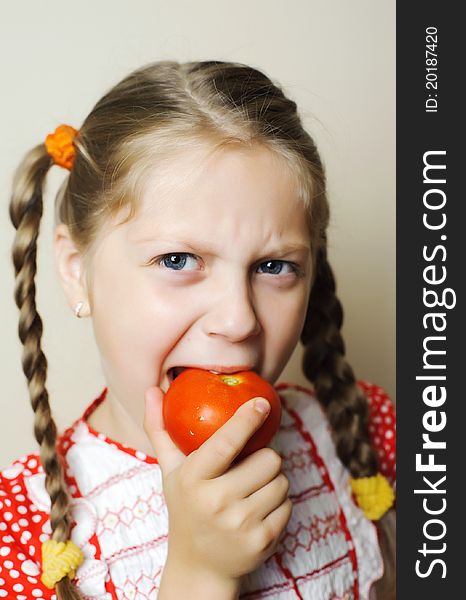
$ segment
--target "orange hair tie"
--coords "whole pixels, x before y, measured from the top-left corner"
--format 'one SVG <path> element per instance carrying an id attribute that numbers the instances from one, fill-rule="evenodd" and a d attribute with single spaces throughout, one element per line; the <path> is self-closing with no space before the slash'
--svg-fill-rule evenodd
<path id="1" fill-rule="evenodd" d="M 78 132 L 76 129 L 68 125 L 61 125 L 56 128 L 55 132 L 46 136 L 45 144 L 47 151 L 54 161 L 54 163 L 69 170 L 72 168 L 76 154 L 76 150 L 74 144 L 74 139 Z"/>

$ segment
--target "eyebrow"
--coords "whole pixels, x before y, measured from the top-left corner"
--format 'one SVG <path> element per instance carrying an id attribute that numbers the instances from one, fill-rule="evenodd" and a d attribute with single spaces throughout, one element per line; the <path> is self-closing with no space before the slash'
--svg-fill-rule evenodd
<path id="1" fill-rule="evenodd" d="M 216 254 L 216 249 L 213 244 L 211 244 L 202 240 L 193 240 L 189 241 L 182 239 L 161 239 L 145 238 L 137 241 L 138 244 L 159 242 L 165 244 L 182 245 L 194 252 L 198 251 L 204 253 Z M 284 255 L 299 251 L 305 251 L 310 254 L 311 250 L 307 244 L 299 243 L 288 243 L 270 250 L 265 253 L 268 254 L 280 254 Z"/>

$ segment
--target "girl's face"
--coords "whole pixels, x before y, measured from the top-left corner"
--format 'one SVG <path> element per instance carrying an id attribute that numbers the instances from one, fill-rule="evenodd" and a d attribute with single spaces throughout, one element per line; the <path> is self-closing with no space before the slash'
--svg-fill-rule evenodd
<path id="1" fill-rule="evenodd" d="M 304 208 L 299 201 L 291 176 L 276 156 L 262 146 L 250 150 L 231 148 L 209 154 L 198 151 L 183 154 L 171 160 L 167 169 L 150 172 L 137 216 L 126 224 L 105 229 L 92 257 L 92 313 L 94 330 L 109 391 L 109 396 L 142 425 L 144 409 L 144 391 L 156 384 L 166 391 L 169 385 L 167 370 L 176 366 L 195 366 L 220 371 L 230 369 L 253 369 L 272 384 L 276 381 L 292 354 L 302 330 L 310 291 L 312 261 Z"/>

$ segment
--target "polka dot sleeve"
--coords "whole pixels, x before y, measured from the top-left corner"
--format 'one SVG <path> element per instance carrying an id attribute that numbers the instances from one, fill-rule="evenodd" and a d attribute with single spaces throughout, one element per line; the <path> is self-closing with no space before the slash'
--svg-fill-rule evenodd
<path id="1" fill-rule="evenodd" d="M 369 418 L 369 431 L 371 438 L 372 444 L 378 456 L 380 472 L 388 479 L 395 491 L 396 487 L 396 414 L 394 405 L 385 391 L 379 386 L 360 381 L 359 383 L 368 398 L 370 411 Z"/>
<path id="2" fill-rule="evenodd" d="M 42 472 L 37 455 L 28 455 L 14 462 L 8 467 L 0 472 L 0 598 L 7 598 L 11 600 L 56 600 L 56 593 L 44 586 L 40 580 L 41 568 L 41 542 L 49 538 L 50 522 L 48 512 L 39 509 L 30 494 L 34 487 L 28 484 Z"/>

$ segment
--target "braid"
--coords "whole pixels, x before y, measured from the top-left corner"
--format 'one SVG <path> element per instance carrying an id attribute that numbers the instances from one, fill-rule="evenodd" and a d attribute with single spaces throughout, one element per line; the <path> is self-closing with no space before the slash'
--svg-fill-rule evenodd
<path id="1" fill-rule="evenodd" d="M 343 311 L 342 306 L 336 294 L 335 278 L 328 262 L 325 243 L 317 252 L 316 267 L 316 275 L 310 297 L 301 339 L 304 346 L 303 371 L 308 380 L 313 383 L 318 400 L 325 408 L 332 430 L 338 456 L 354 478 L 372 476 L 378 472 L 378 460 L 371 443 L 367 425 L 369 409 L 368 400 L 357 384 L 352 368 L 345 359 L 345 345 L 340 331 L 343 321 Z M 394 513 L 393 509 L 385 513 L 377 523 L 380 539 L 380 545 L 384 563 L 384 575 L 375 584 L 377 598 L 384 600 L 396 600 L 396 548 L 394 536 Z"/>
<path id="2" fill-rule="evenodd" d="M 16 173 L 9 210 L 10 218 L 17 231 L 14 240 L 12 253 L 16 279 L 15 290 L 15 300 L 20 312 L 18 333 L 23 346 L 22 363 L 24 373 L 27 378 L 31 404 L 34 411 L 34 434 L 40 448 L 40 460 L 45 472 L 45 487 L 51 499 L 50 519 L 53 539 L 58 542 L 66 542 L 69 538 L 71 519 L 69 512 L 69 500 L 61 460 L 56 449 L 57 428 L 51 414 L 47 390 L 45 386 L 47 371 L 47 361 L 40 344 L 43 331 L 42 321 L 36 309 L 34 280 L 36 272 L 37 241 L 43 209 L 42 189 L 46 175 L 53 162 L 43 144 L 34 148 L 25 158 Z M 58 600 L 79 600 L 83 598 L 67 576 L 55 585 Z"/>
<path id="3" fill-rule="evenodd" d="M 354 478 L 373 476 L 378 471 L 378 461 L 371 443 L 367 425 L 369 409 L 368 402 L 364 394 L 357 385 L 352 368 L 345 359 L 345 345 L 340 331 L 343 320 L 343 310 L 340 302 L 336 295 L 335 277 L 327 260 L 325 245 L 317 253 L 316 268 L 316 276 L 311 293 L 301 340 L 304 346 L 303 367 L 304 374 L 314 385 L 317 397 L 326 410 L 333 432 L 338 456 Z"/>

